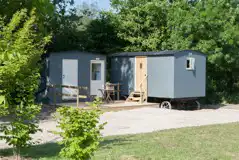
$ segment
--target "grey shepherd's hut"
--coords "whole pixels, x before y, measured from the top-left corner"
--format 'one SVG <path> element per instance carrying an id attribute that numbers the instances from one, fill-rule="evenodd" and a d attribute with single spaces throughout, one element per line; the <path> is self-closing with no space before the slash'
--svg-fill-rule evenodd
<path id="1" fill-rule="evenodd" d="M 48 85 L 55 85 L 78 86 L 83 86 L 88 88 L 87 93 L 83 93 L 85 94 L 92 95 L 96 96 L 100 94 L 98 89 L 100 89 L 105 84 L 106 72 L 105 66 L 106 66 L 106 55 L 85 52 L 73 51 L 67 51 L 63 52 L 59 52 L 51 53 L 50 54 L 47 60 L 48 75 L 48 79 L 47 81 Z M 57 92 L 68 95 L 72 94 L 76 94 L 76 89 L 68 88 L 57 88 Z M 74 97 L 68 96 L 57 96 L 57 102 L 61 102 L 62 100 L 66 100 L 75 99 Z M 53 89 L 49 88 L 48 96 L 52 102 L 54 97 Z"/>
<path id="2" fill-rule="evenodd" d="M 111 55 L 111 81 L 114 83 L 118 83 L 118 82 L 122 84 L 121 90 L 123 95 L 129 95 L 136 92 L 144 92 L 145 97 L 146 101 L 148 97 L 166 98 L 173 99 L 181 98 L 200 97 L 205 97 L 206 73 L 206 55 L 198 51 L 188 50 L 183 50 L 179 51 L 173 50 L 166 50 L 168 51 L 152 52 L 128 52 L 118 53 Z"/>

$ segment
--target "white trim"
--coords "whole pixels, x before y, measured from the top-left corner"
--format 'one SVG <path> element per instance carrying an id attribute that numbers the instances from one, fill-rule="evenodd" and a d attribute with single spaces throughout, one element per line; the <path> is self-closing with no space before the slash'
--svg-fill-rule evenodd
<path id="1" fill-rule="evenodd" d="M 91 60 L 90 65 L 90 81 L 101 81 L 102 79 L 103 77 L 104 79 L 105 82 L 105 65 L 104 62 L 106 61 L 103 60 Z M 103 65 L 104 69 L 104 71 L 100 71 L 103 72 L 103 76 L 102 78 L 101 76 L 101 80 L 92 80 L 92 64 L 95 63 L 96 63 Z M 103 63 L 104 64 L 102 64 L 102 63 Z"/>
<path id="2" fill-rule="evenodd" d="M 91 90 L 92 84 L 91 86 L 92 81 L 95 82 L 99 81 L 103 81 L 103 86 L 105 84 L 106 80 L 106 65 L 105 60 L 90 60 L 90 86 L 89 91 L 90 89 L 90 95 L 93 95 L 91 91 Z M 101 70 L 102 73 L 101 80 L 92 80 L 92 65 L 93 63 L 97 63 L 101 64 L 101 67 L 103 67 L 103 70 Z"/>
<path id="3" fill-rule="evenodd" d="M 193 57 L 187 57 L 186 62 L 186 70 L 195 70 L 195 58 Z M 187 67 L 187 66 L 189 60 L 189 65 L 191 66 Z"/>

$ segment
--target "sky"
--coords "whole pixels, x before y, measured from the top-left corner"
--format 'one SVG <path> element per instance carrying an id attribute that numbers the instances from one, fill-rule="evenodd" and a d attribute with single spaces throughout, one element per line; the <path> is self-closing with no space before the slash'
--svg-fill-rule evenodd
<path id="1" fill-rule="evenodd" d="M 110 0 L 75 0 L 75 4 L 78 5 L 83 4 L 81 3 L 86 2 L 90 4 L 96 2 L 99 8 L 105 10 L 109 10 L 110 6 Z"/>

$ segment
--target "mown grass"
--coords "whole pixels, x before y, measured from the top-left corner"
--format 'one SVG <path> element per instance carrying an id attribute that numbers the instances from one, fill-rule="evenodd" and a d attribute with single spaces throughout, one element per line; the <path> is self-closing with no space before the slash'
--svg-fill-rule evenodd
<path id="1" fill-rule="evenodd" d="M 232 124 L 217 125 L 198 127 L 175 129 L 151 133 L 143 134 L 120 136 L 106 137 L 102 143 L 100 149 L 96 153 L 93 160 L 232 160 L 239 160 L 239 123 L 230 123 Z M 22 152 L 22 156 L 34 159 L 47 160 L 65 160 L 65 158 L 61 158 L 57 156 L 61 147 L 54 143 L 45 144 L 37 146 L 27 149 Z M 11 156 L 11 150 L 0 150 L 0 155 Z"/>

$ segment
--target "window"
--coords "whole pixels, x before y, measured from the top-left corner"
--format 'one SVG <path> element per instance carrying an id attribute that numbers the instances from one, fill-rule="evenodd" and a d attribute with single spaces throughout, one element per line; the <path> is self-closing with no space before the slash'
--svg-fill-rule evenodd
<path id="1" fill-rule="evenodd" d="M 101 64 L 99 63 L 92 63 L 92 80 L 101 80 Z"/>
<path id="2" fill-rule="evenodd" d="M 194 70 L 195 68 L 195 58 L 191 57 L 188 57 L 186 61 L 186 69 L 189 70 Z"/>
<path id="3" fill-rule="evenodd" d="M 143 68 L 143 64 L 141 62 L 140 64 L 140 69 L 142 69 Z"/>
<path id="4" fill-rule="evenodd" d="M 187 59 L 187 69 L 191 68 L 190 67 L 190 59 Z"/>

